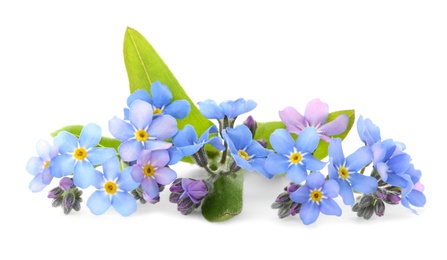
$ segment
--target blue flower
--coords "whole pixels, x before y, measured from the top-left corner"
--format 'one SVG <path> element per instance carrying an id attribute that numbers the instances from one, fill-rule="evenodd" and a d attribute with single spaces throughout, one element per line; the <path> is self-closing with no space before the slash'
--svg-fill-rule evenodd
<path id="1" fill-rule="evenodd" d="M 200 112 L 208 119 L 224 119 L 225 115 L 229 119 L 233 119 L 240 115 L 248 112 L 254 109 L 257 104 L 252 100 L 247 100 L 240 98 L 234 101 L 229 100 L 223 102 L 218 105 L 215 101 L 211 100 L 206 100 L 198 103 Z"/>
<path id="2" fill-rule="evenodd" d="M 418 207 L 423 207 L 426 202 L 426 198 L 423 192 L 425 187 L 421 184 L 420 179 L 422 174 L 420 170 L 416 170 L 413 164 L 410 164 L 407 170 L 402 177 L 407 180 L 407 185 L 404 187 L 400 187 L 402 188 L 401 193 L 401 202 L 403 206 L 409 209 L 414 213 L 417 214 L 417 211 L 410 206 L 412 205 Z"/>
<path id="3" fill-rule="evenodd" d="M 134 181 L 140 184 L 142 189 L 149 197 L 153 199 L 159 196 L 159 185 L 165 186 L 169 184 L 175 180 L 177 176 L 176 172 L 167 166 L 170 160 L 168 150 L 157 150 L 153 151 L 147 150 L 143 150 L 135 164 L 131 167 L 125 168 L 130 170 L 130 173 Z"/>
<path id="4" fill-rule="evenodd" d="M 245 125 L 239 125 L 234 128 L 226 128 L 222 133 L 223 136 L 229 147 L 230 152 L 236 163 L 240 167 L 245 169 L 249 171 L 253 171 L 255 170 L 267 178 L 271 179 L 273 175 L 265 171 L 264 166 L 267 157 L 272 151 L 265 148 L 258 142 L 252 139 L 252 134 L 249 128 Z"/>
<path id="5" fill-rule="evenodd" d="M 378 126 L 374 125 L 370 119 L 364 119 L 361 115 L 357 121 L 357 131 L 360 138 L 366 146 L 372 146 L 373 144 L 381 141 L 381 137 L 380 130 Z"/>
<path id="6" fill-rule="evenodd" d="M 327 164 L 315 158 L 312 154 L 318 145 L 320 138 L 315 128 L 305 128 L 300 134 L 296 142 L 294 140 L 290 134 L 284 129 L 278 129 L 273 132 L 270 137 L 270 142 L 276 153 L 271 153 L 267 158 L 265 165 L 265 170 L 271 174 L 278 174 L 286 172 L 286 177 L 294 182 L 298 184 L 302 182 L 307 178 L 308 170 L 313 171 L 320 170 Z"/>
<path id="7" fill-rule="evenodd" d="M 330 178 L 336 180 L 340 187 L 340 195 L 346 205 L 353 205 L 355 202 L 353 190 L 360 192 L 369 194 L 376 190 L 378 185 L 377 180 L 373 177 L 364 175 L 358 172 L 370 163 L 371 163 L 373 157 L 369 148 L 365 146 L 360 148 L 350 155 L 345 158 L 342 148 L 342 142 L 340 138 L 333 138 L 329 145 L 328 152 L 329 158 L 328 173 Z"/>
<path id="8" fill-rule="evenodd" d="M 51 160 L 58 155 L 58 150 L 57 146 L 53 146 L 46 141 L 41 140 L 36 144 L 36 149 L 38 156 L 31 157 L 28 161 L 26 166 L 27 172 L 34 176 L 32 180 L 29 185 L 29 189 L 33 192 L 38 192 L 42 190 L 52 181 L 53 177 L 50 168 Z"/>
<path id="9" fill-rule="evenodd" d="M 411 158 L 407 153 L 403 152 L 402 147 L 399 143 L 397 143 L 390 139 L 375 144 L 372 148 L 374 155 L 374 166 L 380 176 L 382 180 L 392 185 L 402 187 L 406 187 L 407 181 L 403 176 L 409 167 L 410 166 Z"/>
<path id="10" fill-rule="evenodd" d="M 52 175 L 59 178 L 73 173 L 73 180 L 76 187 L 85 188 L 93 183 L 95 174 L 94 166 L 102 164 L 107 160 L 116 155 L 115 149 L 111 148 L 100 148 L 96 147 L 101 139 L 101 129 L 98 125 L 90 123 L 83 127 L 79 139 L 72 134 L 66 131 L 60 131 L 54 139 L 54 142 L 59 148 L 60 155 L 57 156 L 51 161 L 50 168 Z"/>
<path id="11" fill-rule="evenodd" d="M 306 183 L 290 194 L 291 201 L 302 204 L 299 214 L 300 218 L 304 224 L 308 225 L 313 223 L 318 219 L 320 212 L 327 215 L 332 215 L 339 216 L 343 213 L 339 205 L 332 199 L 338 196 L 339 186 L 337 182 L 330 179 L 325 181 L 324 175 L 319 172 L 312 172 L 307 178 Z"/>
<path id="12" fill-rule="evenodd" d="M 130 107 L 132 103 L 136 100 L 141 100 L 151 104 L 152 108 L 152 112 L 153 116 L 164 115 L 168 115 L 172 116 L 177 119 L 183 119 L 189 114 L 190 110 L 190 103 L 186 100 L 177 100 L 170 102 L 173 98 L 172 93 L 167 86 L 156 80 L 151 86 L 150 90 L 152 97 L 150 96 L 148 92 L 142 89 L 138 89 L 128 97 L 127 101 L 127 105 Z M 125 119 L 129 119 L 129 109 L 126 108 L 124 109 Z"/>
<path id="13" fill-rule="evenodd" d="M 113 136 L 122 142 L 118 149 L 120 155 L 123 160 L 128 162 L 136 160 L 143 149 L 149 149 L 153 150 L 158 149 L 167 149 L 173 145 L 171 143 L 163 141 L 175 135 L 178 132 L 176 119 L 169 115 L 162 115 L 153 119 L 152 108 L 150 104 L 141 100 L 136 100 L 131 104 L 129 112 L 129 120 L 130 122 L 114 117 L 109 121 L 109 130 Z"/>
<path id="14" fill-rule="evenodd" d="M 129 192 L 138 187 L 139 184 L 133 181 L 129 171 L 120 171 L 120 164 L 118 158 L 114 156 L 102 165 L 103 173 L 96 170 L 95 173 L 95 178 L 92 185 L 98 189 L 92 193 L 87 202 L 87 206 L 93 214 L 100 215 L 107 211 L 112 206 L 117 212 L 123 216 L 128 216 L 135 212 L 137 208 L 137 204 L 135 199 Z"/>
<path id="15" fill-rule="evenodd" d="M 217 126 L 213 125 L 203 132 L 199 140 L 195 130 L 192 125 L 187 124 L 183 129 L 178 131 L 178 132 L 172 139 L 174 146 L 178 148 L 182 152 L 183 156 L 189 156 L 194 154 L 201 148 L 206 144 L 210 144 L 211 145 L 218 150 L 224 150 L 225 148 L 223 144 L 223 140 L 220 137 L 216 136 L 209 138 L 210 134 L 217 133 Z"/>

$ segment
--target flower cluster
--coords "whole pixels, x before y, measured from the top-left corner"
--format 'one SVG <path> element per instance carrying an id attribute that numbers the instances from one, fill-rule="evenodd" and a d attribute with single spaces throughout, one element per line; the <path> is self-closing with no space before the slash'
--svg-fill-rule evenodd
<path id="1" fill-rule="evenodd" d="M 282 126 L 260 133 L 258 123 L 250 115 L 240 124 L 236 124 L 238 117 L 255 109 L 257 102 L 241 98 L 218 103 L 212 100 L 197 102 L 199 114 L 210 124 L 199 133 L 193 122 L 187 118 L 191 111 L 190 102 L 183 99 L 174 100 L 171 90 L 159 81 L 152 84 L 149 92 L 141 88 L 130 95 L 122 118 L 115 116 L 108 121 L 108 129 L 113 137 L 111 143 L 104 143 L 101 128 L 93 123 L 85 125 L 78 132 L 66 130 L 57 132 L 53 145 L 46 141 L 39 141 L 36 148 L 38 156 L 30 158 L 27 165 L 27 171 L 34 176 L 29 185 L 31 191 L 40 192 L 56 178 L 60 179 L 58 187 L 52 189 L 48 195 L 54 207 L 62 207 L 65 214 L 81 210 L 82 189 L 95 188 L 85 204 L 94 215 L 104 214 L 112 206 L 121 216 L 129 216 L 138 209 L 137 202 L 155 204 L 160 201 L 162 193 L 169 184 L 169 201 L 177 206 L 177 211 L 184 215 L 190 214 L 211 200 L 211 194 L 221 192 L 222 187 L 214 184 L 223 178 L 233 178 L 245 172 L 256 172 L 268 179 L 284 177 L 291 182 L 272 204 L 272 208 L 277 209 L 279 218 L 298 215 L 304 224 L 313 224 L 318 218 L 320 213 L 338 216 L 342 214 L 337 197 L 361 217 L 368 219 L 375 213 L 379 217 L 384 215 L 385 204 L 401 204 L 416 213 L 412 206 L 423 207 L 426 200 L 420 180 L 422 172 L 414 167 L 403 143 L 390 139 L 382 140 L 379 129 L 371 120 L 360 117 L 357 121 L 357 131 L 363 145 L 346 157 L 341 143 L 353 123 L 346 113 L 330 114 L 328 105 L 318 99 L 310 100 L 303 115 L 291 106 L 279 111 Z M 178 176 L 171 166 L 181 161 L 194 163 L 205 171 L 203 177 L 196 179 Z"/>

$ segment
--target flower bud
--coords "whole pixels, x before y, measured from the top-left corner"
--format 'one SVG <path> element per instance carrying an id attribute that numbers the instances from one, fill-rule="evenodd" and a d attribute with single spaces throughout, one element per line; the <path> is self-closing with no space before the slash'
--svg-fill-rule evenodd
<path id="1" fill-rule="evenodd" d="M 300 209 L 302 205 L 303 204 L 297 203 L 294 202 L 290 207 L 290 213 L 293 217 L 294 216 L 300 212 Z"/>
<path id="2" fill-rule="evenodd" d="M 374 211 L 376 215 L 380 217 L 384 215 L 385 208 L 385 204 L 384 203 L 382 200 L 377 200 L 374 206 Z"/>
<path id="3" fill-rule="evenodd" d="M 248 127 L 252 134 L 252 136 L 256 136 L 255 135 L 257 128 L 257 123 L 251 115 L 250 116 L 246 117 L 248 118 L 242 123 Z"/>
<path id="4" fill-rule="evenodd" d="M 278 210 L 278 216 L 281 220 L 282 219 L 290 215 L 290 208 L 288 204 L 286 205 L 285 205 Z"/>
<path id="5" fill-rule="evenodd" d="M 399 203 L 401 199 L 400 198 L 397 194 L 388 194 L 385 200 L 384 201 L 389 204 L 397 204 Z"/>
<path id="6" fill-rule="evenodd" d="M 196 206 L 189 197 L 186 197 L 180 200 L 179 201 L 177 205 L 177 210 L 181 212 L 184 215 L 188 215 L 193 212 L 196 207 Z"/>
<path id="7" fill-rule="evenodd" d="M 364 208 L 370 206 L 373 202 L 374 199 L 373 198 L 371 195 L 366 195 L 362 196 L 362 197 L 359 202 L 359 206 L 360 208 Z"/>
<path id="8" fill-rule="evenodd" d="M 257 142 L 260 143 L 262 147 L 267 148 L 267 146 L 268 144 L 266 140 L 262 139 L 258 139 Z"/>
<path id="9" fill-rule="evenodd" d="M 73 182 L 71 178 L 67 177 L 63 177 L 59 182 L 59 187 L 63 190 L 65 191 L 71 189 L 73 186 Z"/>

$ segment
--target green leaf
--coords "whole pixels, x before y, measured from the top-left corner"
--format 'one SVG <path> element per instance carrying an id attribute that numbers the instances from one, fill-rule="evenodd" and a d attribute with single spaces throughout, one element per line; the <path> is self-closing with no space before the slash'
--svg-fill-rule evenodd
<path id="1" fill-rule="evenodd" d="M 169 87 L 173 95 L 173 100 L 185 99 L 190 103 L 191 111 L 187 117 L 181 120 L 178 120 L 178 128 L 181 129 L 187 124 L 191 124 L 195 129 L 199 136 L 209 127 L 213 124 L 212 122 L 203 116 L 181 86 L 167 66 L 157 53 L 150 43 L 137 31 L 128 27 L 125 33 L 124 44 L 124 59 L 129 81 L 130 92 L 132 93 L 139 89 L 143 89 L 150 93 L 150 87 L 154 81 L 159 81 Z"/>
<path id="2" fill-rule="evenodd" d="M 243 179 L 244 181 L 243 171 L 239 171 L 226 176 L 220 176 L 214 183 L 213 189 L 208 196 L 204 199 L 201 210 L 205 219 L 211 222 L 220 222 L 228 220 L 239 214 L 242 210 L 243 186 Z"/>
<path id="3" fill-rule="evenodd" d="M 267 143 L 267 147 L 268 149 L 272 149 L 270 142 L 269 143 L 270 135 L 277 129 L 285 129 L 285 126 L 283 122 L 279 121 L 275 121 L 271 122 L 264 122 L 266 123 L 257 122 L 257 129 L 254 138 L 254 140 L 264 139 Z"/>
<path id="4" fill-rule="evenodd" d="M 329 113 L 327 122 L 329 122 L 335 120 L 338 116 L 342 114 L 346 114 L 349 118 L 348 125 L 345 131 L 342 133 L 338 135 L 332 136 L 335 138 L 341 138 L 343 141 L 351 129 L 354 123 L 355 117 L 355 110 L 340 110 L 342 111 L 338 111 L 330 113 Z M 328 148 L 329 144 L 326 142 L 320 139 L 319 145 L 314 153 L 314 155 L 316 158 L 321 160 L 328 156 Z"/>
<path id="5" fill-rule="evenodd" d="M 60 132 L 62 131 L 66 131 L 74 135 L 78 138 L 79 138 L 81 132 L 84 126 L 82 125 L 70 125 L 59 129 L 51 133 L 51 136 L 54 137 Z M 100 141 L 98 145 L 98 146 L 102 147 L 113 148 L 118 152 L 118 148 L 121 142 L 118 140 L 113 138 L 105 137 L 101 137 Z"/>

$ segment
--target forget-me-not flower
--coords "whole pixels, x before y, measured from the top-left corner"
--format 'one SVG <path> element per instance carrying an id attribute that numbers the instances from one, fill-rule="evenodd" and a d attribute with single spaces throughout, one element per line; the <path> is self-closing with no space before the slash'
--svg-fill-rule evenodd
<path id="1" fill-rule="evenodd" d="M 313 171 L 320 170 L 327 164 L 315 158 L 312 153 L 314 152 L 318 145 L 320 139 L 315 128 L 305 128 L 299 135 L 297 140 L 295 141 L 289 132 L 284 129 L 278 129 L 273 132 L 270 137 L 270 142 L 276 153 L 269 154 L 265 163 L 265 170 L 271 174 L 278 174 L 286 172 L 286 177 L 294 182 L 298 184 L 304 181 L 308 175 L 308 170 Z"/>
<path id="2" fill-rule="evenodd" d="M 218 150 L 224 150 L 225 148 L 223 144 L 223 140 L 218 136 L 213 136 L 209 138 L 210 134 L 217 133 L 217 126 L 213 125 L 203 132 L 199 140 L 195 130 L 193 126 L 188 124 L 189 125 L 185 125 L 183 129 L 178 131 L 178 132 L 172 139 L 173 145 L 182 152 L 183 156 L 187 156 L 195 154 L 196 152 L 206 144 L 210 144 L 211 145 Z"/>
<path id="3" fill-rule="evenodd" d="M 36 150 L 38 155 L 30 158 L 27 163 L 26 168 L 29 173 L 35 177 L 32 180 L 29 185 L 29 189 L 33 192 L 38 192 L 42 190 L 52 181 L 53 177 L 50 168 L 51 160 L 58 155 L 58 149 L 56 145 L 52 145 L 48 142 L 44 140 L 37 141 Z"/>
<path id="4" fill-rule="evenodd" d="M 111 148 L 101 148 L 97 147 L 101 138 L 101 128 L 95 124 L 92 123 L 85 125 L 81 131 L 79 139 L 74 135 L 66 131 L 60 131 L 54 139 L 54 143 L 58 146 L 60 155 L 53 158 L 50 165 L 50 169 L 53 176 L 59 178 L 73 173 L 73 179 L 75 186 L 82 188 L 87 188 L 94 180 L 95 173 L 94 166 L 102 164 L 107 160 L 116 155 L 115 149 Z"/>
<path id="5" fill-rule="evenodd" d="M 229 100 L 222 102 L 219 104 L 212 100 L 206 100 L 198 103 L 200 112 L 208 119 L 215 119 L 220 120 L 226 117 L 229 119 L 233 119 L 240 115 L 248 112 L 254 109 L 257 105 L 255 101 L 251 100 L 247 100 L 240 98 L 236 100 Z"/>

